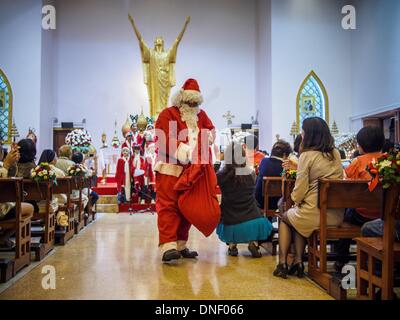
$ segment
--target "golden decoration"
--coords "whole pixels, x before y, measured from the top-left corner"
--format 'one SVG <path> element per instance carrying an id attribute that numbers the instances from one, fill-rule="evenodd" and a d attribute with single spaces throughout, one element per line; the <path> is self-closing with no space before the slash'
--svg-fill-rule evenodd
<path id="1" fill-rule="evenodd" d="M 128 115 L 125 123 L 122 127 L 122 134 L 125 139 L 126 134 L 131 131 L 131 123 L 129 119 L 129 117 Z"/>
<path id="2" fill-rule="evenodd" d="M 144 82 L 147 86 L 150 106 L 150 116 L 156 118 L 160 114 L 162 110 L 168 106 L 168 102 L 170 95 L 171 88 L 176 85 L 175 72 L 175 68 L 177 52 L 178 47 L 190 21 L 190 17 L 187 17 L 183 30 L 180 33 L 170 49 L 166 51 L 164 49 L 164 41 L 162 37 L 156 37 L 154 44 L 154 49 L 149 48 L 145 42 L 135 23 L 134 19 L 129 14 L 129 18 L 138 40 L 141 52 L 144 77 Z"/>
<path id="3" fill-rule="evenodd" d="M 148 123 L 148 122 L 145 116 L 144 115 L 143 111 L 142 109 L 141 113 L 138 118 L 137 124 L 137 128 L 141 131 L 142 131 L 146 130 Z"/>

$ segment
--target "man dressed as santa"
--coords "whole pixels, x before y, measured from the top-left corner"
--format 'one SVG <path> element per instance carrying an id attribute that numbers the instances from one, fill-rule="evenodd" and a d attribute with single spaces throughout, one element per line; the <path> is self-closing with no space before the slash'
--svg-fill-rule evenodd
<path id="1" fill-rule="evenodd" d="M 209 156 L 210 146 L 215 138 L 214 125 L 203 110 L 199 108 L 203 100 L 197 81 L 189 78 L 178 93 L 172 98 L 173 106 L 162 111 L 159 116 L 155 126 L 156 130 L 158 154 L 154 170 L 156 174 L 156 209 L 158 217 L 159 242 L 161 249 L 163 263 L 182 258 L 194 258 L 198 256 L 197 252 L 189 250 L 186 245 L 190 228 L 193 223 L 204 235 L 209 236 L 218 224 L 220 212 L 214 188 L 216 188 L 216 178 Z"/>

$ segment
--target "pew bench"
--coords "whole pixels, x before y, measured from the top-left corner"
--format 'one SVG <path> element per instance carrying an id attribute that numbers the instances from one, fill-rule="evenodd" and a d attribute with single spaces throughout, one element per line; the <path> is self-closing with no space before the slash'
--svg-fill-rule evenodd
<path id="1" fill-rule="evenodd" d="M 327 246 L 329 240 L 338 240 L 343 238 L 354 239 L 361 235 L 360 227 L 344 222 L 339 227 L 327 226 L 327 211 L 330 209 L 343 209 L 343 213 L 346 208 L 363 208 L 377 210 L 381 210 L 383 195 L 381 188 L 370 192 L 368 188 L 368 181 L 364 180 L 341 180 L 319 179 L 318 203 L 320 211 L 320 228 L 314 232 L 308 240 L 308 274 L 310 278 L 324 288 L 328 293 L 337 297 L 340 291 L 335 287 L 338 283 L 327 270 L 327 263 L 328 259 Z M 343 291 L 340 296 L 343 296 Z"/>
<path id="2" fill-rule="evenodd" d="M 22 195 L 22 179 L 16 178 L 12 179 L 0 179 L 0 203 L 9 202 L 15 202 L 16 218 L 11 220 L 0 221 L 0 226 L 2 230 L 15 230 L 15 240 L 16 244 L 15 248 L 15 252 L 11 253 L 11 257 L 2 257 L 3 254 L 0 254 L 0 283 L 4 283 L 11 279 L 19 271 L 30 264 L 31 254 L 30 248 L 31 234 L 31 219 L 22 217 L 21 209 Z"/>
<path id="3" fill-rule="evenodd" d="M 40 261 L 54 248 L 55 240 L 55 212 L 50 208 L 50 204 L 52 201 L 52 196 L 53 182 L 39 182 L 41 183 L 26 179 L 23 182 L 23 202 L 35 201 L 37 202 L 44 201 L 45 205 L 45 209 L 44 212 L 35 212 L 32 221 L 32 227 L 34 226 L 38 227 L 41 231 L 32 231 L 32 237 L 37 236 L 41 238 L 40 243 L 31 243 L 31 251 L 35 252 L 35 260 Z"/>
<path id="4" fill-rule="evenodd" d="M 84 207 L 84 203 L 82 198 L 84 186 L 84 178 L 82 177 L 77 176 L 75 177 L 71 177 L 72 187 L 73 190 L 78 190 L 80 196 L 76 199 L 72 199 L 72 203 L 75 205 L 74 218 L 75 222 L 74 229 L 75 234 L 78 234 L 85 226 Z"/>
<path id="5" fill-rule="evenodd" d="M 394 241 L 394 228 L 396 219 L 400 219 L 400 211 L 399 207 L 400 197 L 400 186 L 392 186 L 392 187 L 384 192 L 384 208 L 382 217 L 384 222 L 384 233 L 382 238 L 371 238 L 363 237 L 357 238 L 357 299 L 363 300 L 367 299 L 372 300 L 378 298 L 377 289 L 380 289 L 381 299 L 386 300 L 393 299 L 394 276 L 393 267 L 395 262 L 400 262 L 400 243 Z M 377 262 L 380 262 L 381 269 L 376 271 Z"/>
<path id="6" fill-rule="evenodd" d="M 282 177 L 263 177 L 263 184 L 264 204 L 264 214 L 268 217 L 276 217 L 276 209 L 270 209 L 270 198 L 278 198 L 282 197 Z M 279 238 L 274 236 L 278 234 L 278 230 L 274 228 L 273 230 L 274 234 L 272 241 L 272 255 L 275 256 L 277 255 L 277 247 L 279 243 Z"/>
<path id="7" fill-rule="evenodd" d="M 67 177 L 63 178 L 57 178 L 57 184 L 53 185 L 53 194 L 66 194 L 66 203 L 60 204 L 58 209 L 60 213 L 60 211 L 64 211 L 68 217 L 68 226 L 64 227 L 56 226 L 55 237 L 55 242 L 59 244 L 64 245 L 74 236 L 75 232 L 75 227 L 74 206 L 71 200 L 72 186 L 72 177 Z"/>
<path id="8" fill-rule="evenodd" d="M 84 226 L 86 226 L 90 223 L 94 221 L 96 219 L 95 212 L 93 209 L 92 203 L 91 188 L 95 186 L 96 186 L 95 181 L 97 178 L 93 176 L 82 179 L 84 180 L 83 181 L 83 188 L 88 190 L 88 196 L 87 215 L 84 215 Z"/>

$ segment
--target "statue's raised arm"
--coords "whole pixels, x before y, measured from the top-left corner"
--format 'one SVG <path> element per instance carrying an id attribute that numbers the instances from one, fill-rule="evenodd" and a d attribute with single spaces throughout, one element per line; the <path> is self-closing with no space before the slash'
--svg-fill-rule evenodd
<path id="1" fill-rule="evenodd" d="M 182 39 L 191 20 L 190 16 L 189 15 L 186 19 L 185 24 L 182 30 L 175 41 L 171 49 L 170 60 L 171 63 L 175 63 L 176 61 L 176 59 L 177 49 Z"/>
<path id="2" fill-rule="evenodd" d="M 131 23 L 137 38 L 138 39 L 141 51 L 142 57 L 143 62 L 148 62 L 149 56 L 149 49 L 144 40 L 140 32 L 137 27 L 135 22 L 132 16 L 129 13 L 129 19 Z"/>

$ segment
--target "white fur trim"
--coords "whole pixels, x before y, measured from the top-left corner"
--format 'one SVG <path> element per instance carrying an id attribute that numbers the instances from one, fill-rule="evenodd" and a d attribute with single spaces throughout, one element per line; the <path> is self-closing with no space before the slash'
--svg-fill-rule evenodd
<path id="1" fill-rule="evenodd" d="M 165 243 L 160 245 L 160 248 L 163 255 L 166 251 L 168 251 L 174 249 L 176 250 L 177 248 L 177 243 L 175 242 L 168 242 L 170 243 Z"/>
<path id="2" fill-rule="evenodd" d="M 173 96 L 172 101 L 173 105 L 180 107 L 183 102 L 191 103 L 196 102 L 200 106 L 203 102 L 203 98 L 201 93 L 197 91 L 193 90 L 182 90 L 182 89 L 179 91 Z"/>
<path id="3" fill-rule="evenodd" d="M 187 248 L 186 245 L 187 242 L 182 240 L 178 240 L 177 243 L 177 250 L 180 251 L 181 251 Z"/>
<path id="4" fill-rule="evenodd" d="M 182 164 L 188 164 L 191 158 L 191 154 L 192 148 L 188 145 L 184 143 L 180 143 L 177 150 L 175 158 L 179 160 Z"/>

